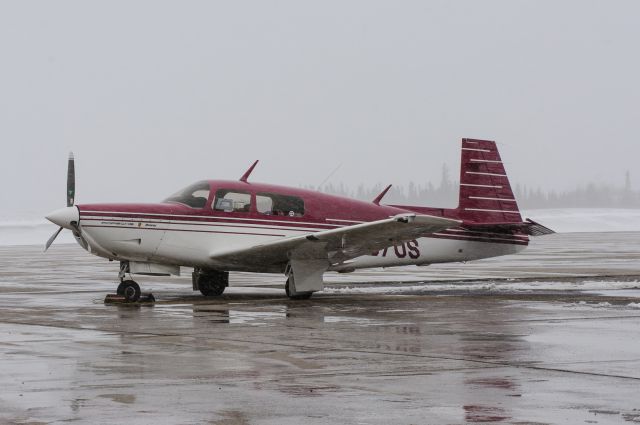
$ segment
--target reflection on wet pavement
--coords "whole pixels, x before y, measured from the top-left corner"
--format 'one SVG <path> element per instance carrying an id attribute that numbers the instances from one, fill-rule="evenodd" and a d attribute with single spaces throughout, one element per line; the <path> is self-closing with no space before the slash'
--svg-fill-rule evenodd
<path id="1" fill-rule="evenodd" d="M 78 247 L 57 246 L 43 257 L 35 247 L 0 248 L 2 271 L 0 290 L 0 423 L 124 423 L 137 423 L 286 424 L 450 424 L 483 423 L 537 424 L 548 423 L 640 423 L 640 290 L 628 262 L 606 261 L 606 278 L 544 280 L 562 260 L 561 242 L 556 238 L 549 243 L 555 256 L 547 269 L 543 250 L 528 254 L 540 263 L 526 266 L 532 274 L 537 266 L 545 271 L 533 281 L 477 281 L 481 275 L 515 273 L 511 261 L 480 263 L 468 272 L 476 281 L 452 281 L 453 270 L 444 269 L 448 281 L 402 284 L 353 284 L 366 274 L 338 278 L 326 293 L 305 301 L 286 300 L 277 276 L 252 277 L 240 288 L 242 274 L 234 276 L 229 293 L 218 299 L 205 299 L 192 293 L 187 279 L 146 278 L 140 282 L 159 299 L 154 305 L 104 305 L 104 294 L 114 289 L 115 266 L 84 254 Z M 571 273 L 581 269 L 581 257 L 593 272 L 593 253 L 584 248 L 565 252 L 573 263 Z M 614 241 L 609 241 L 610 252 L 616 253 Z M 582 235 L 579 242 L 587 247 L 588 239 Z M 631 243 L 623 234 L 619 243 Z"/>

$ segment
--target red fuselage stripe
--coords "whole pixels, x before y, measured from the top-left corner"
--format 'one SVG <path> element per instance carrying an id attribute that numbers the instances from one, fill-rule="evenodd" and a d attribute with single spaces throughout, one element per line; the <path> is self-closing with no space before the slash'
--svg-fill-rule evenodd
<path id="1" fill-rule="evenodd" d="M 127 227 L 120 226 L 100 225 L 83 225 L 82 228 L 113 228 L 133 230 L 148 230 L 163 231 L 186 232 L 205 233 L 228 234 L 260 236 L 284 237 L 287 235 L 277 234 L 254 233 L 244 232 L 233 232 L 219 231 L 197 230 L 178 229 L 160 228 L 149 228 Z"/>
<path id="2" fill-rule="evenodd" d="M 266 226 L 247 225 L 243 223 L 233 224 L 226 222 L 225 223 L 212 221 L 204 223 L 203 222 L 197 223 L 179 223 L 164 221 L 138 220 L 122 219 L 117 219 L 115 216 L 110 218 L 81 218 L 81 221 L 97 221 L 99 222 L 114 221 L 129 223 L 137 223 L 170 225 L 193 226 L 205 226 L 245 228 L 250 229 L 281 230 L 287 230 L 305 232 L 320 230 L 329 230 L 324 228 L 316 228 L 308 226 L 303 226 L 287 227 L 283 225 L 274 227 Z M 112 227 L 133 228 L 139 228 L 137 227 L 112 226 Z M 83 226 L 86 227 L 95 227 L 95 225 Z"/>
<path id="3" fill-rule="evenodd" d="M 154 217 L 145 216 L 136 218 L 135 214 L 130 214 L 117 216 L 114 212 L 109 215 L 100 215 L 96 214 L 86 215 L 81 215 L 81 220 L 88 221 L 107 221 L 111 220 L 132 223 L 137 222 L 141 222 L 153 224 L 200 226 L 239 227 L 251 229 L 278 230 L 285 230 L 302 232 L 316 230 L 329 230 L 323 227 L 321 229 L 314 224 L 308 223 L 297 223 L 289 222 L 290 224 L 284 222 L 274 221 L 263 222 L 250 219 L 236 219 L 232 221 L 228 218 L 191 216 L 187 217 L 164 215 L 165 220 Z M 448 229 L 438 233 L 449 235 L 456 238 L 464 236 L 487 239 L 492 239 L 494 238 L 502 240 L 509 239 L 515 241 L 528 243 L 528 237 L 524 235 L 501 234 L 497 233 L 471 231 L 460 229 Z M 345 227 L 346 226 L 334 225 L 328 225 L 337 228 Z M 326 227 L 326 224 L 317 223 Z M 196 223 L 189 221 L 200 221 Z"/>
<path id="4" fill-rule="evenodd" d="M 518 239 L 512 239 L 508 238 L 509 234 L 504 237 L 480 236 L 471 236 L 463 234 L 452 234 L 445 231 L 440 234 L 431 234 L 423 236 L 429 238 L 467 241 L 474 242 L 498 243 L 503 244 L 528 245 L 528 240 Z M 161 231 L 184 232 L 203 233 L 244 235 L 257 236 L 284 237 L 287 235 L 279 234 L 275 234 L 248 232 L 237 232 L 221 231 L 205 230 L 183 229 L 137 227 L 129 226 L 97 225 L 82 225 L 83 228 L 112 228 L 136 230 L 152 230 Z M 267 227 L 245 226 L 244 227 L 255 229 L 276 230 L 285 230 L 306 232 L 305 230 L 280 228 L 276 229 Z M 218 226 L 214 222 L 211 226 Z M 161 223 L 164 224 L 173 224 L 171 223 Z M 477 234 L 480 232 L 473 232 Z"/>
<path id="5" fill-rule="evenodd" d="M 204 217 L 196 216 L 181 216 L 154 214 L 143 215 L 132 213 L 121 214 L 109 213 L 93 213 L 89 214 L 80 212 L 80 220 L 92 220 L 105 221 L 109 219 L 116 219 L 120 221 L 142 221 L 152 223 L 165 223 L 168 221 L 173 221 L 188 222 L 193 221 L 205 223 L 205 225 L 212 223 L 215 224 L 221 223 L 232 224 L 250 224 L 264 226 L 264 225 L 282 227 L 297 227 L 312 228 L 320 230 L 326 230 L 343 227 L 343 225 L 312 222 L 306 222 L 284 221 L 263 219 L 247 218 Z M 198 225 L 196 222 L 191 224 Z"/>

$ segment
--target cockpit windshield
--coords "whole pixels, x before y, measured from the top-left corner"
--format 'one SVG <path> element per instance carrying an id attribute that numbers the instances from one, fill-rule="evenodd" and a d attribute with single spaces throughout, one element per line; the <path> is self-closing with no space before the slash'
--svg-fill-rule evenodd
<path id="1" fill-rule="evenodd" d="M 205 181 L 191 185 L 167 198 L 162 202 L 169 203 L 178 203 L 186 205 L 190 207 L 200 209 L 204 208 L 209 197 L 210 189 L 209 183 Z"/>

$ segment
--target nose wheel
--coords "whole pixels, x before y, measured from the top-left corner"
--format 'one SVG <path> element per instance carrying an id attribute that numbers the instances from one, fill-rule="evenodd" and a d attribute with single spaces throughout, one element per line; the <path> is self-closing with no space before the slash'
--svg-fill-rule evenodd
<path id="1" fill-rule="evenodd" d="M 131 302 L 135 302 L 139 300 L 141 295 L 141 290 L 139 285 L 135 281 L 131 280 L 123 280 L 119 285 L 117 289 L 117 294 L 123 296 L 127 301 Z"/>
<path id="2" fill-rule="evenodd" d="M 155 302 L 155 297 L 150 293 L 141 294 L 141 289 L 137 282 L 133 281 L 131 278 L 125 279 L 126 274 L 130 274 L 129 263 L 126 261 L 121 261 L 120 266 L 120 271 L 118 275 L 120 282 L 116 290 L 116 295 L 108 294 L 105 299 L 105 303 L 120 303 L 124 302 L 131 303 L 144 302 L 151 303 Z"/>

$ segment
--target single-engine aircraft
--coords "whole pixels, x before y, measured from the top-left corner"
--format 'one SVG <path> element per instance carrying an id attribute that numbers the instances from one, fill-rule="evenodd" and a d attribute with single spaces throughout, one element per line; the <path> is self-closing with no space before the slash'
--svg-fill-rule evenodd
<path id="1" fill-rule="evenodd" d="M 67 185 L 67 207 L 52 212 L 45 218 L 61 227 L 46 243 L 45 252 L 63 229 L 70 229 L 81 247 L 93 254 L 120 263 L 118 294 L 130 301 L 138 301 L 142 290 L 134 280 L 125 280 L 126 275 L 179 275 L 181 266 L 193 268 L 192 279 L 193 289 L 207 296 L 220 296 L 228 286 L 229 272 L 236 271 L 284 274 L 286 295 L 293 299 L 306 299 L 323 288 L 323 274 L 328 271 L 351 272 L 355 269 L 468 261 L 517 253 L 529 244 L 529 236 L 550 235 L 553 231 L 529 219 L 523 221 L 495 142 L 475 139 L 463 139 L 459 207 L 452 209 L 380 204 L 390 185 L 370 203 L 308 190 L 250 182 L 248 178 L 258 162 L 254 163 L 238 181 L 212 180 L 200 181 L 155 204 L 75 204 L 75 167 L 72 153 L 69 159 Z"/>

